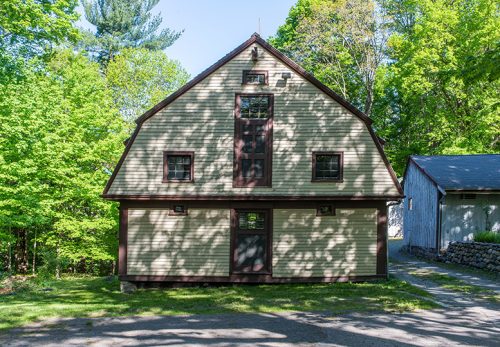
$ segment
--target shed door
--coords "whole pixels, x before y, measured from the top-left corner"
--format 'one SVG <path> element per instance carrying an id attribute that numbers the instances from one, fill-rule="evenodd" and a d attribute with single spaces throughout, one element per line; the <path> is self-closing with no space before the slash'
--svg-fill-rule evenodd
<path id="1" fill-rule="evenodd" d="M 250 274 L 255 273 L 270 273 L 270 216 L 271 210 L 234 210 L 232 253 L 232 273 L 246 273 Z"/>

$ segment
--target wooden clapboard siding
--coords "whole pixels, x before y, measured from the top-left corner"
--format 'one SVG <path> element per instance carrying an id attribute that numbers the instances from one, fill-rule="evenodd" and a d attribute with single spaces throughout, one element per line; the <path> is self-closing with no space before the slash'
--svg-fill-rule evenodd
<path id="1" fill-rule="evenodd" d="M 196 276 L 227 276 L 229 272 L 229 260 L 230 220 L 228 209 L 189 209 L 188 216 L 168 216 L 168 209 L 145 209 L 128 209 L 128 220 L 127 275 Z"/>
<path id="2" fill-rule="evenodd" d="M 377 209 L 336 209 L 336 216 L 329 216 L 317 217 L 315 209 L 275 209 L 273 216 L 273 277 L 307 277 L 354 276 L 375 275 L 377 259 Z"/>
<path id="3" fill-rule="evenodd" d="M 382 158 L 375 145 L 365 123 L 301 76 L 263 49 L 259 49 L 261 56 L 255 64 L 251 59 L 251 46 L 143 123 L 124 161 L 107 193 L 111 195 L 156 195 L 276 195 L 349 195 L 365 196 L 386 195 L 397 196 L 399 193 Z M 234 105 L 236 93 L 274 93 L 274 103 L 272 188 L 233 188 Z M 195 183 L 162 183 L 162 152 L 171 150 L 194 151 L 196 156 L 194 172 Z M 311 156 L 313 151 L 344 151 L 344 181 L 340 183 L 311 183 Z M 269 84 L 264 86 L 241 85 L 242 70 L 265 70 L 269 71 Z M 281 77 L 282 72 L 288 72 L 293 75 L 285 84 Z"/>
<path id="4" fill-rule="evenodd" d="M 404 189 L 405 195 L 403 217 L 404 223 L 403 225 L 404 241 L 406 245 L 428 248 L 436 248 L 437 219 L 438 199 L 438 190 L 435 184 L 420 170 L 416 167 L 414 162 L 410 160 L 405 174 L 404 185 Z M 409 200 L 412 199 L 412 211 L 409 210 Z"/>

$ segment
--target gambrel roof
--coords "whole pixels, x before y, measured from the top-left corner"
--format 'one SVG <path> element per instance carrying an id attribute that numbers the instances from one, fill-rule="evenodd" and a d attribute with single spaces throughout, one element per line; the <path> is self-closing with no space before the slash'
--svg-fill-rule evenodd
<path id="1" fill-rule="evenodd" d="M 269 44 L 255 32 L 249 39 L 204 71 L 190 81 L 178 90 L 147 111 L 136 120 L 137 125 L 131 137 L 126 143 L 126 148 L 104 190 L 103 195 L 106 198 L 113 198 L 107 194 L 109 189 L 129 151 L 143 123 L 164 108 L 202 81 L 253 44 L 258 44 L 269 53 L 331 98 L 355 116 L 359 118 L 366 126 L 381 157 L 401 197 L 403 197 L 403 192 L 398 180 L 383 150 L 383 140 L 377 137 L 371 126 L 372 122 L 370 118 L 339 95 L 323 84 L 311 74 Z"/>

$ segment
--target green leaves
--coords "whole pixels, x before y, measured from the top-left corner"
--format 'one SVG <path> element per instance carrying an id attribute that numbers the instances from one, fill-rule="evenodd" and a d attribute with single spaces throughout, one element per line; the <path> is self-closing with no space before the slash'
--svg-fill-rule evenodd
<path id="1" fill-rule="evenodd" d="M 123 148 L 122 142 L 125 137 L 125 125 L 115 107 L 104 77 L 100 74 L 98 64 L 89 62 L 87 58 L 68 50 L 56 53 L 43 71 L 33 70 L 24 71 L 27 78 L 13 84 L 0 86 L 0 121 L 3 125 L 0 133 L 0 230 L 5 231 L 18 228 L 41 231 L 38 238 L 48 247 L 59 248 L 61 256 L 78 262 L 82 257 L 93 260 L 112 260 L 116 253 L 117 210 L 115 204 L 102 200 L 100 194 L 109 176 L 109 168 L 113 167 Z"/>
<path id="2" fill-rule="evenodd" d="M 409 1 L 387 1 L 387 6 L 398 9 L 399 13 L 393 12 L 395 18 L 412 17 L 412 24 L 404 27 L 394 26 L 395 32 L 389 41 L 389 51 L 391 62 L 385 80 L 385 97 L 390 99 L 390 112 L 397 116 L 391 120 L 391 129 L 386 136 L 391 139 L 386 147 L 393 153 L 392 159 L 401 174 L 407 154 L 454 154 L 499 152 L 500 118 L 498 107 L 499 94 L 498 67 L 493 67 L 491 59 L 499 54 L 500 24 L 494 1 L 483 0 L 467 1 L 419 1 L 407 6 Z M 381 120 L 388 117 L 380 113 L 375 123 L 381 128 Z M 478 61 L 484 62 L 480 67 Z"/>
<path id="3" fill-rule="evenodd" d="M 150 51 L 144 48 L 134 49 L 129 48 L 124 50 L 109 63 L 106 70 L 106 76 L 109 86 L 112 91 L 115 104 L 119 106 L 124 119 L 131 123 L 144 112 L 186 83 L 189 77 L 187 73 L 181 66 L 179 62 L 171 60 L 161 51 Z"/>

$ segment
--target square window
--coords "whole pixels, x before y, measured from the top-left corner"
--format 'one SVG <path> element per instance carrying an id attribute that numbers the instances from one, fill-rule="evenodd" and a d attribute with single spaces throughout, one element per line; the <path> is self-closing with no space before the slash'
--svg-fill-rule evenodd
<path id="1" fill-rule="evenodd" d="M 315 152 L 313 154 L 312 177 L 312 181 L 325 182 L 342 182 L 343 178 L 343 152 Z"/>
<path id="2" fill-rule="evenodd" d="M 194 152 L 164 152 L 164 165 L 163 182 L 193 182 L 194 178 L 193 176 L 194 172 Z"/>

